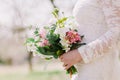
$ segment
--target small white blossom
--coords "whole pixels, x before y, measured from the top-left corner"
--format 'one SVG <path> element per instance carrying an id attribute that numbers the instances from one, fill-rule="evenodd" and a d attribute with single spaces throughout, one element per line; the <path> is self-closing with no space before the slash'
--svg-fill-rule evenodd
<path id="1" fill-rule="evenodd" d="M 73 30 L 78 28 L 78 24 L 74 18 L 68 18 L 65 24 L 65 27 L 67 27 L 71 29 L 73 29 Z"/>
<path id="2" fill-rule="evenodd" d="M 67 53 L 70 49 L 69 46 L 70 48 L 70 43 L 69 45 L 67 40 L 64 39 L 66 38 L 62 38 L 60 42 L 62 44 L 63 48 Z"/>
<path id="3" fill-rule="evenodd" d="M 35 52 L 36 50 L 36 45 L 35 47 L 34 43 L 30 42 L 32 43 L 27 43 L 27 50 L 30 51 Z"/>

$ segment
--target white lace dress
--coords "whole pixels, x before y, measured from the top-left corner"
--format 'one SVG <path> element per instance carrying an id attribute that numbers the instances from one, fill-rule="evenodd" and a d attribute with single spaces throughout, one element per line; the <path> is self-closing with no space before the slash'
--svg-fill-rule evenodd
<path id="1" fill-rule="evenodd" d="M 83 41 L 88 44 L 79 48 L 78 49 L 80 54 L 81 54 L 83 61 L 77 64 L 76 65 L 76 66 L 78 70 L 78 74 L 74 75 L 72 78 L 72 80 L 120 80 L 120 59 L 119 61 L 120 45 L 120 0 L 78 0 L 78 1 L 74 9 L 73 13 L 76 19 L 76 20 L 79 24 L 79 33 L 85 36 Z"/>

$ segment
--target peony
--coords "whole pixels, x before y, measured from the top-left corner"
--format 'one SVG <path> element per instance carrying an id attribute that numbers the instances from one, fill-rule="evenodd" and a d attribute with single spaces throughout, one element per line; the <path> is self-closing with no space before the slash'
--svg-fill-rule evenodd
<path id="1" fill-rule="evenodd" d="M 69 41 L 70 44 L 75 43 L 79 41 L 81 41 L 81 37 L 80 36 L 76 31 L 72 30 L 71 30 L 67 32 L 66 31 L 66 35 L 65 39 L 68 41 Z"/>

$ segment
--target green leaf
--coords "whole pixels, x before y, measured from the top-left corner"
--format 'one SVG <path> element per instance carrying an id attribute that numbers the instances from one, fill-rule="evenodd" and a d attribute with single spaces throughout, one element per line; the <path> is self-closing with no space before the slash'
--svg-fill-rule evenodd
<path id="1" fill-rule="evenodd" d="M 51 60 L 53 58 L 51 57 L 49 58 L 44 58 L 47 60 Z"/>
<path id="2" fill-rule="evenodd" d="M 58 18 L 59 9 L 55 8 L 53 12 L 52 13 L 56 19 L 57 18 Z"/>
<path id="3" fill-rule="evenodd" d="M 81 38 L 82 40 L 84 37 L 84 35 L 82 35 Z"/>
<path id="4" fill-rule="evenodd" d="M 46 51 L 46 55 L 49 55 L 54 56 L 55 54 L 55 52 L 50 51 Z"/>
<path id="5" fill-rule="evenodd" d="M 53 32 L 49 32 L 51 33 L 47 34 L 47 38 L 49 42 L 49 43 L 53 45 L 54 44 L 59 43 L 60 39 L 58 34 L 54 34 Z"/>
<path id="6" fill-rule="evenodd" d="M 67 17 L 64 17 L 60 19 L 57 21 L 58 28 L 59 27 L 61 28 L 64 27 L 64 24 L 67 19 Z"/>
<path id="7" fill-rule="evenodd" d="M 46 53 L 43 47 L 37 47 L 37 51 L 42 54 L 45 55 L 46 55 Z"/>
<path id="8" fill-rule="evenodd" d="M 58 50 L 57 53 L 58 56 L 61 56 L 65 51 L 62 50 Z"/>
<path id="9" fill-rule="evenodd" d="M 67 20 L 67 17 L 64 17 L 59 21 L 64 22 Z"/>
<path id="10" fill-rule="evenodd" d="M 28 38 L 26 41 L 26 43 L 34 42 L 35 41 L 34 38 Z"/>
<path id="11" fill-rule="evenodd" d="M 71 67 L 67 70 L 67 74 L 71 74 L 69 73 L 76 74 L 77 73 L 77 69 L 73 66 Z"/>
<path id="12" fill-rule="evenodd" d="M 52 56 L 56 59 L 59 57 L 56 55 Z"/>
<path id="13" fill-rule="evenodd" d="M 36 28 L 36 29 L 34 33 L 37 37 L 39 34 L 39 28 Z"/>
<path id="14" fill-rule="evenodd" d="M 50 49 L 49 46 L 44 46 L 45 49 Z"/>

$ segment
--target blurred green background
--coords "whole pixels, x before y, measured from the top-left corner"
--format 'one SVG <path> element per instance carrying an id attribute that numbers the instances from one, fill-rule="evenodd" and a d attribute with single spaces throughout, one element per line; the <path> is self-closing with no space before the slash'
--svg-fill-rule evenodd
<path id="1" fill-rule="evenodd" d="M 52 17 L 51 13 L 55 6 L 56 7 L 60 9 L 60 10 L 64 12 L 64 15 L 68 16 L 72 15 L 72 12 L 75 4 L 77 0 L 0 0 L 0 80 L 69 80 L 69 75 L 67 75 L 62 66 L 63 64 L 58 60 L 46 61 L 39 56 L 34 56 L 32 52 L 27 51 L 26 46 L 24 45 L 26 38 L 32 36 L 32 30 L 29 30 L 29 26 L 32 25 L 33 25 L 33 27 L 37 26 L 41 27 L 52 22 Z"/>

